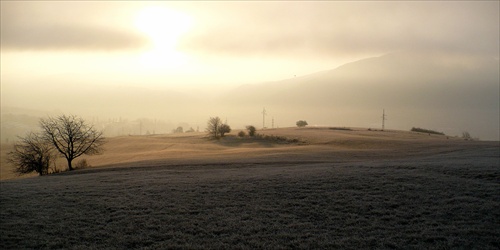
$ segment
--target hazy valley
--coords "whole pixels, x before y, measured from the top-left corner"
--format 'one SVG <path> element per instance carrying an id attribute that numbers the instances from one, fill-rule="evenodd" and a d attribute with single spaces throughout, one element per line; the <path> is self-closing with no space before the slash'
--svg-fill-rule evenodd
<path id="1" fill-rule="evenodd" d="M 64 82 L 57 76 L 45 79 L 35 88 L 24 88 L 22 81 L 13 88 L 8 96 L 2 96 L 2 142 L 13 139 L 35 125 L 36 118 L 64 113 L 80 115 L 106 129 L 108 136 L 168 133 L 180 126 L 185 130 L 191 129 L 202 131 L 209 116 L 220 116 L 234 128 L 241 128 L 251 124 L 261 128 L 263 123 L 262 110 L 267 109 L 266 128 L 293 126 L 298 119 L 308 120 L 311 125 L 369 127 L 380 128 L 383 108 L 388 112 L 388 128 L 407 130 L 414 126 L 430 128 L 454 136 L 466 131 L 483 140 L 499 140 L 499 63 L 498 58 L 478 57 L 464 58 L 461 63 L 447 61 L 439 54 L 394 53 L 383 56 L 356 61 L 334 69 L 303 76 L 297 76 L 282 81 L 243 85 L 237 88 L 220 86 L 213 88 L 207 86 L 185 90 L 155 89 L 148 87 L 134 87 L 126 83 L 117 83 L 113 86 L 79 82 L 79 77 L 75 76 L 75 82 Z M 31 100 L 44 100 L 34 104 Z M 57 92 L 50 90 L 57 85 Z"/>

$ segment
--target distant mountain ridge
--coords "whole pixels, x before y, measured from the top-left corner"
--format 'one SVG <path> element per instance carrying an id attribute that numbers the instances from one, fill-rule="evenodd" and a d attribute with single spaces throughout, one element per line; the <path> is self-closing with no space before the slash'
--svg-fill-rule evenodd
<path id="1" fill-rule="evenodd" d="M 321 115 L 321 124 L 348 120 L 359 126 L 369 126 L 379 120 L 378 114 L 367 120 L 360 117 L 371 115 L 375 110 L 390 109 L 393 114 L 393 124 L 397 124 L 402 129 L 406 126 L 432 126 L 436 129 L 458 133 L 462 130 L 474 130 L 489 138 L 498 138 L 499 102 L 499 59 L 484 57 L 472 57 L 464 55 L 451 55 L 407 53 L 394 53 L 377 57 L 369 58 L 346 64 L 331 70 L 324 71 L 300 77 L 273 82 L 242 86 L 221 97 L 220 102 L 244 107 L 256 105 L 265 106 L 283 112 L 296 112 L 303 116 L 309 115 L 314 119 Z M 484 123 L 482 128 L 477 128 L 478 122 Z"/>
<path id="2" fill-rule="evenodd" d="M 246 85 L 236 89 L 222 98 L 231 102 L 250 103 L 260 102 L 269 103 L 286 103 L 292 100 L 301 100 L 300 105 L 328 103 L 332 104 L 355 105 L 392 104 L 421 105 L 425 102 L 431 106 L 466 107 L 482 106 L 488 102 L 495 104 L 498 94 L 498 60 L 477 60 L 472 64 L 448 63 L 439 59 L 405 54 L 389 54 L 384 56 L 365 59 L 343 65 L 335 69 L 316 73 L 300 77 L 273 82 L 251 85 Z"/>

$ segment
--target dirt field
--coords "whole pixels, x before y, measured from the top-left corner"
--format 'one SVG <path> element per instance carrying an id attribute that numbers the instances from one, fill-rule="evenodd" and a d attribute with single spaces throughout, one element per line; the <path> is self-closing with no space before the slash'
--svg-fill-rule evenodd
<path id="1" fill-rule="evenodd" d="M 221 140 L 209 140 L 201 134 L 164 135 L 110 138 L 102 155 L 86 157 L 92 168 L 42 177 L 16 178 L 4 175 L 9 166 L 2 162 L 2 174 L 0 204 L 0 245 L 1 249 L 24 248 L 71 248 L 75 249 L 174 248 L 202 249 L 239 248 L 343 248 L 456 248 L 499 249 L 500 242 L 500 142 L 465 141 L 458 138 L 398 131 L 369 131 L 365 129 L 343 130 L 324 128 L 286 128 L 260 131 L 260 138 L 238 138 L 233 134 Z"/>

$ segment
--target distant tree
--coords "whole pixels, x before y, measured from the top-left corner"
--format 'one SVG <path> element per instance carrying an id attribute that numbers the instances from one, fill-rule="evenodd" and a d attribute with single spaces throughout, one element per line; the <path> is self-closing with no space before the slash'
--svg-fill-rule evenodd
<path id="1" fill-rule="evenodd" d="M 296 125 L 299 127 L 304 127 L 308 125 L 308 123 L 304 120 L 300 120 L 296 122 Z"/>
<path id="2" fill-rule="evenodd" d="M 464 131 L 462 134 L 462 138 L 466 140 L 471 140 L 472 138 L 469 132 L 468 131 Z"/>
<path id="3" fill-rule="evenodd" d="M 247 132 L 248 130 L 248 135 L 252 137 L 255 136 L 256 130 L 256 128 L 252 125 L 248 125 L 250 126 L 246 126 Z"/>
<path id="4" fill-rule="evenodd" d="M 219 138 L 220 136 L 220 127 L 222 124 L 222 122 L 220 118 L 218 117 L 210 117 L 207 123 L 207 126 L 206 131 L 209 137 L 215 138 Z"/>
<path id="5" fill-rule="evenodd" d="M 82 119 L 76 116 L 69 116 L 63 115 L 54 118 L 50 117 L 46 119 L 42 119 L 40 122 L 42 129 L 42 135 L 45 140 L 50 142 L 60 154 L 66 158 L 69 171 L 73 170 L 72 164 L 72 160 L 84 154 L 88 155 L 100 153 L 102 149 L 101 147 L 105 142 L 102 131 L 96 130 L 93 126 L 88 124 Z"/>
<path id="6" fill-rule="evenodd" d="M 246 135 L 244 131 L 239 131 L 238 134 L 239 137 L 245 137 L 245 135 Z"/>
<path id="7" fill-rule="evenodd" d="M 219 127 L 219 133 L 221 137 L 224 137 L 225 134 L 231 132 L 231 129 L 229 125 L 225 124 L 221 124 Z"/>
<path id="8" fill-rule="evenodd" d="M 172 133 L 183 133 L 183 127 L 180 126 L 178 127 L 172 131 L 174 132 Z"/>
<path id="9" fill-rule="evenodd" d="M 40 176 L 48 174 L 49 168 L 51 162 L 53 157 L 51 149 L 51 144 L 46 141 L 38 134 L 33 133 L 29 133 L 27 136 L 18 138 L 21 139 L 14 146 L 13 151 L 9 152 L 8 156 L 7 161 L 14 165 L 14 172 L 20 175 L 35 172 L 39 174 Z"/>
<path id="10" fill-rule="evenodd" d="M 226 124 L 222 123 L 221 119 L 218 117 L 210 117 L 210 118 L 207 123 L 206 133 L 207 132 L 209 137 L 215 138 L 217 139 L 224 136 L 225 134 L 230 132 L 231 130 L 230 126 Z"/>
<path id="11" fill-rule="evenodd" d="M 189 129 L 184 132 L 188 133 L 195 132 L 195 131 L 191 126 L 190 129 Z"/>

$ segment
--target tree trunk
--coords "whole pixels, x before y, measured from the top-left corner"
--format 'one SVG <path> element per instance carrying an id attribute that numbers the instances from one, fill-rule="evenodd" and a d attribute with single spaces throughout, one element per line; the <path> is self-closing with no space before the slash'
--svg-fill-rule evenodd
<path id="1" fill-rule="evenodd" d="M 68 170 L 70 171 L 74 170 L 72 166 L 72 159 L 67 159 L 68 165 Z"/>

